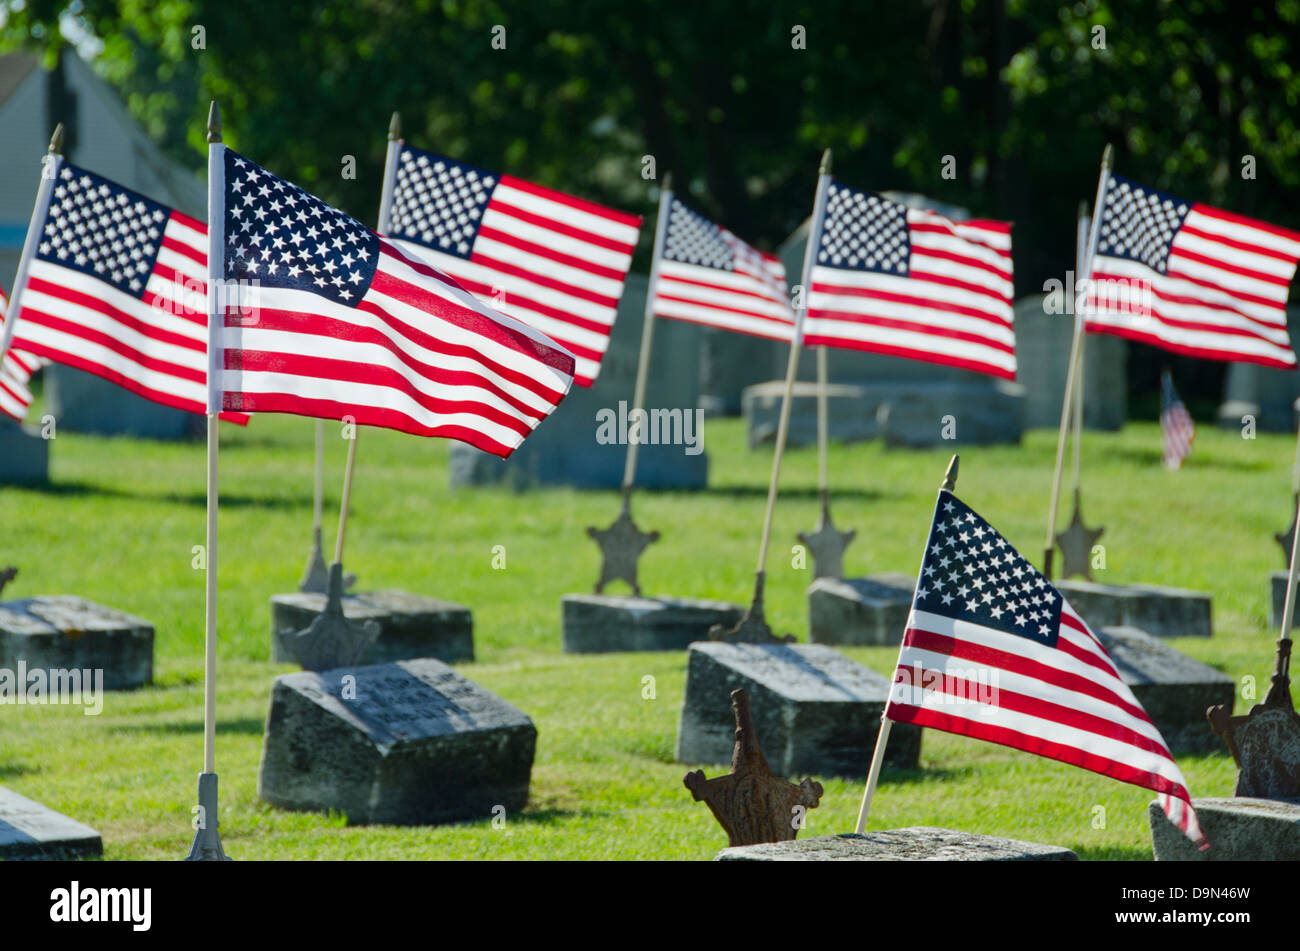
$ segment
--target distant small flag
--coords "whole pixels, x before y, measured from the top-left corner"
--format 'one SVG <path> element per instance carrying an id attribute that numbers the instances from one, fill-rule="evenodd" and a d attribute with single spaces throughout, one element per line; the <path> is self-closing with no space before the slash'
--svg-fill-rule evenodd
<path id="1" fill-rule="evenodd" d="M 1290 284 L 1300 258 L 1300 233 L 1173 196 L 1112 174 L 1102 202 L 1102 218 L 1088 297 L 1087 331 L 1112 334 L 1200 358 L 1254 363 L 1290 369 L 1297 363 L 1287 332 L 1286 306 Z"/>
<path id="2" fill-rule="evenodd" d="M 506 175 L 498 175 L 402 144 L 393 185 L 390 240 L 419 259 L 428 262 L 494 308 L 536 328 L 575 355 L 575 382 L 589 387 L 598 374 L 624 288 L 642 219 Z"/>
<path id="3" fill-rule="evenodd" d="M 856 349 L 967 369 L 1011 380 L 1016 372 L 1010 223 L 984 220 L 956 221 L 831 181 L 813 270 L 804 331 L 805 345 Z"/>
<path id="4" fill-rule="evenodd" d="M 241 285 L 240 301 L 225 301 L 220 405 L 240 412 L 278 412 L 358 422 L 420 435 L 455 438 L 502 457 L 508 456 L 561 401 L 573 383 L 574 357 L 539 331 L 484 304 L 443 273 L 420 261 L 352 218 L 226 148 L 223 162 L 224 277 Z"/>
<path id="5" fill-rule="evenodd" d="M 12 348 L 21 361 L 28 355 L 90 372 L 154 402 L 197 413 L 206 413 L 207 360 L 207 225 L 89 171 L 63 163 L 40 225 L 40 240 L 21 295 Z M 241 424 L 248 421 L 242 413 L 222 417 Z"/>
<path id="6" fill-rule="evenodd" d="M 1195 435 L 1194 421 L 1179 398 L 1173 384 L 1170 372 L 1166 370 L 1162 372 L 1161 391 L 1161 420 L 1164 466 L 1171 470 L 1177 470 L 1183 461 L 1190 453 Z"/>
<path id="7" fill-rule="evenodd" d="M 786 342 L 793 340 L 794 316 L 787 290 L 784 266 L 776 256 L 758 251 L 727 230 L 700 215 L 673 196 L 669 209 L 663 249 L 659 262 L 653 304 L 654 315 Z"/>
<path id="8" fill-rule="evenodd" d="M 1203 841 L 1186 783 L 1163 738 L 1123 680 L 1101 643 L 1056 589 L 987 522 L 947 490 L 940 492 L 885 715 L 892 720 L 985 740 L 1077 766 L 1154 791 L 1166 815 L 1194 842 Z"/>

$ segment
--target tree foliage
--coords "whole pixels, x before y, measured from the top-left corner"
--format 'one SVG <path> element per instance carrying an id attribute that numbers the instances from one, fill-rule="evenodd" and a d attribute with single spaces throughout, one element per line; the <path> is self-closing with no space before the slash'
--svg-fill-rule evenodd
<path id="1" fill-rule="evenodd" d="M 389 112 L 400 110 L 409 142 L 644 214 L 654 193 L 642 174 L 645 156 L 654 156 L 657 174 L 670 170 L 699 207 L 762 247 L 778 244 L 809 212 L 818 154 L 833 147 L 837 175 L 861 188 L 909 190 L 1015 222 L 1017 283 L 1023 294 L 1072 265 L 1075 205 L 1093 194 L 1102 145 L 1115 142 L 1120 173 L 1178 193 L 1300 228 L 1300 135 L 1295 122 L 1300 81 L 1294 69 L 1300 0 L 1242 4 L 1233 0 L 1086 0 L 1074 4 L 1021 0 L 935 0 L 899 3 L 700 1 L 678 7 L 599 0 L 506 4 L 490 0 L 327 0 L 313 4 L 211 0 L 27 0 L 9 5 L 0 43 L 56 49 L 72 21 L 104 44 L 94 63 L 169 154 L 200 168 L 207 99 L 221 101 L 230 144 L 366 220 L 374 220 Z M 340 175 L 345 155 L 357 159 L 356 180 Z M 1253 156 L 1255 179 L 1242 178 L 1244 156 Z M 955 176 L 943 177 L 944 158 L 951 155 Z"/>

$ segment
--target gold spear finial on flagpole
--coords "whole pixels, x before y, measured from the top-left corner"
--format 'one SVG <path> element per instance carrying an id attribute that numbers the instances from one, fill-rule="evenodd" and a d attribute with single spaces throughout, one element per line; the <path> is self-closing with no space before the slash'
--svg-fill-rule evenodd
<path id="1" fill-rule="evenodd" d="M 219 106 L 216 100 L 211 100 L 207 130 L 207 141 L 210 143 L 222 142 L 221 127 L 221 118 Z"/>
<path id="2" fill-rule="evenodd" d="M 824 150 L 819 169 L 819 174 L 823 175 L 830 174 L 832 169 L 832 150 L 828 148 Z"/>
<path id="3" fill-rule="evenodd" d="M 388 141 L 392 142 L 399 141 L 401 137 L 401 121 L 399 111 L 393 111 L 388 132 Z"/>
<path id="4" fill-rule="evenodd" d="M 1113 167 L 1114 151 L 1112 144 L 1107 143 L 1104 150 L 1102 160 L 1102 169 L 1107 172 L 1111 171 Z"/>
<path id="5" fill-rule="evenodd" d="M 61 154 L 65 136 L 65 125 L 61 122 L 56 125 L 51 137 L 48 149 L 49 154 L 56 155 Z"/>
<path id="6" fill-rule="evenodd" d="M 959 467 L 959 454 L 954 454 L 951 459 L 945 474 L 944 480 L 941 485 L 941 490 L 945 490 L 951 492 L 955 490 L 955 485 L 957 480 Z"/>

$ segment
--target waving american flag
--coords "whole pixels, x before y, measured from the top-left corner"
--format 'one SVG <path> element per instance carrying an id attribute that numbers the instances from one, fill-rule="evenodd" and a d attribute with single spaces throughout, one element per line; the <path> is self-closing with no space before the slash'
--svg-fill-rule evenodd
<path id="1" fill-rule="evenodd" d="M 500 175 L 402 144 L 393 178 L 390 240 L 417 259 L 428 262 L 496 309 L 541 330 L 575 356 L 575 382 L 589 387 L 596 377 L 608 344 L 642 219 L 507 175 Z"/>
<path id="2" fill-rule="evenodd" d="M 83 168 L 61 162 L 48 204 L 38 218 L 39 240 L 15 303 L 17 310 L 12 343 L 12 353 L 29 375 L 42 361 L 58 362 L 99 376 L 154 402 L 197 413 L 206 413 L 207 365 L 207 225 Z M 241 424 L 248 421 L 242 413 L 222 417 Z"/>
<path id="3" fill-rule="evenodd" d="M 574 377 L 574 357 L 542 333 L 485 305 L 448 276 L 415 258 L 352 218 L 234 152 L 224 150 L 222 273 L 231 286 L 223 302 L 222 371 L 218 384 L 224 409 L 245 412 L 282 412 L 375 425 L 421 435 L 456 438 L 503 457 L 509 455 L 567 393 Z"/>
<path id="4" fill-rule="evenodd" d="M 819 234 L 804 326 L 805 344 L 863 350 L 977 371 L 1012 380 L 1016 370 L 1010 223 L 981 220 L 957 222 L 930 211 L 911 208 L 874 193 L 858 191 L 832 179 Z"/>
<path id="5" fill-rule="evenodd" d="M 28 386 L 31 377 L 43 362 L 31 355 L 17 352 L 10 348 L 0 361 L 0 413 L 18 421 L 23 420 L 32 401 L 32 395 Z M 8 301 L 4 291 L 0 287 L 0 330 L 4 329 L 3 315 L 7 307 Z"/>
<path id="6" fill-rule="evenodd" d="M 653 313 L 659 316 L 786 342 L 793 340 L 794 316 L 786 287 L 784 266 L 776 256 L 757 251 L 726 229 L 699 215 L 674 196 L 668 210 L 668 220 L 653 293 Z"/>
<path id="7" fill-rule="evenodd" d="M 1056 589 L 988 523 L 946 489 L 939 496 L 885 716 L 891 719 L 997 743 L 1080 767 L 1155 791 L 1167 816 L 1194 841 L 1203 841 L 1186 783 L 1163 738 L 1123 680 L 1096 636 Z"/>
<path id="8" fill-rule="evenodd" d="M 1295 368 L 1297 361 L 1289 340 L 1285 310 L 1290 284 L 1300 258 L 1300 233 L 1180 198 L 1111 174 L 1102 200 L 1099 238 L 1091 273 L 1086 330 L 1107 333 L 1205 359 L 1251 362 L 1281 368 Z"/>

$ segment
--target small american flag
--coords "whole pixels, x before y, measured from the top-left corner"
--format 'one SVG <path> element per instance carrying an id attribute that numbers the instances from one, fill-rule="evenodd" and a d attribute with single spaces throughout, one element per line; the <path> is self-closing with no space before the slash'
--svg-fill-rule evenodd
<path id="1" fill-rule="evenodd" d="M 1122 679 L 1102 645 L 1056 589 L 989 524 L 947 490 L 940 493 L 885 715 L 890 719 L 989 741 L 1071 764 L 1155 791 L 1167 816 L 1194 841 L 1203 841 L 1184 778 L 1162 737 Z"/>
<path id="2" fill-rule="evenodd" d="M 608 344 L 642 219 L 508 176 L 492 173 L 402 144 L 393 185 L 390 236 L 393 243 L 441 270 L 493 307 L 544 332 L 576 357 L 575 379 L 582 386 L 592 385 Z"/>
<path id="3" fill-rule="evenodd" d="M 11 351 L 29 375 L 43 360 L 61 363 L 95 374 L 154 402 L 198 413 L 206 412 L 207 364 L 207 225 L 91 172 L 66 163 L 60 167 L 48 207 L 39 225 L 40 239 L 20 297 Z M 233 413 L 222 418 L 243 424 L 248 417 Z"/>
<path id="4" fill-rule="evenodd" d="M 33 357 L 14 352 L 11 347 L 0 362 L 0 413 L 18 421 L 23 420 L 32 401 L 32 396 L 28 386 L 31 376 L 40 365 L 40 361 Z M 0 287 L 0 339 L 2 335 L 4 323 L 3 317 L 8 301 L 3 289 Z"/>
<path id="5" fill-rule="evenodd" d="M 1184 200 L 1112 174 L 1104 193 L 1100 233 L 1088 292 L 1087 331 L 1113 334 L 1196 357 L 1290 368 L 1298 363 L 1289 342 L 1285 310 L 1289 286 L 1300 258 L 1300 234 L 1236 214 Z"/>
<path id="6" fill-rule="evenodd" d="M 874 193 L 858 191 L 833 180 L 829 188 L 812 277 L 804 330 L 806 344 L 856 349 L 967 369 L 1014 380 L 1016 368 L 1012 299 L 1013 294 L 1010 223 L 980 220 L 958 223 L 931 211 L 914 209 Z"/>
<path id="7" fill-rule="evenodd" d="M 727 230 L 701 216 L 673 196 L 670 203 L 662 253 L 660 257 L 652 306 L 654 315 L 786 342 L 793 340 L 794 316 L 786 287 L 784 266 L 777 257 L 757 251 Z"/>
<path id="8" fill-rule="evenodd" d="M 1172 471 L 1180 468 L 1182 462 L 1190 453 L 1195 435 L 1195 426 L 1192 418 L 1179 398 L 1172 381 L 1171 374 L 1167 370 L 1162 373 L 1161 388 L 1161 410 L 1160 419 L 1162 431 L 1164 466 Z"/>
<path id="9" fill-rule="evenodd" d="M 573 380 L 574 357 L 542 333 L 483 304 L 449 277 L 412 257 L 359 222 L 230 150 L 224 150 L 224 252 L 221 270 L 227 281 L 240 282 L 242 300 L 224 302 L 222 406 L 240 412 L 283 412 L 385 427 L 420 435 L 456 438 L 503 457 L 508 456 L 566 395 Z"/>

